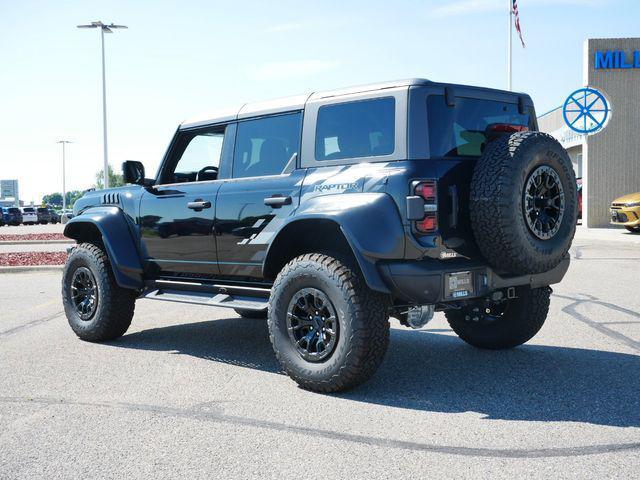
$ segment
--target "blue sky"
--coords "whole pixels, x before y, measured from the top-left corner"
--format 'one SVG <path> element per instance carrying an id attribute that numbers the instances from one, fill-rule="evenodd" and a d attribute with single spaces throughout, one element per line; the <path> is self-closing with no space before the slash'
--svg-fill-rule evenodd
<path id="1" fill-rule="evenodd" d="M 117 170 L 124 159 L 141 160 L 153 174 L 177 125 L 185 118 L 206 111 L 250 101 L 343 86 L 408 77 L 424 77 L 439 81 L 506 88 L 506 43 L 508 23 L 508 0 L 340 1 L 140 1 L 0 1 L 0 111 L 0 178 L 19 178 L 24 201 L 40 201 L 42 194 L 61 190 L 61 154 L 57 139 L 72 139 L 67 172 L 67 188 L 89 188 L 102 164 L 102 133 L 99 34 L 97 30 L 78 30 L 75 25 L 96 20 L 126 24 L 130 28 L 106 37 L 110 162 Z M 565 96 L 582 84 L 582 44 L 586 38 L 639 36 L 640 1 L 628 0 L 518 0 L 526 45 L 522 50 L 514 34 L 514 89 L 531 94 L 540 113 L 559 105 Z"/>

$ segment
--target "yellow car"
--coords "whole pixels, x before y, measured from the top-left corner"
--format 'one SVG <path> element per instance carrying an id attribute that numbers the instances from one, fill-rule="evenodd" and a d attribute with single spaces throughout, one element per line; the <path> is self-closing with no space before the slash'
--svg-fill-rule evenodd
<path id="1" fill-rule="evenodd" d="M 622 225 L 631 232 L 640 233 L 640 192 L 630 194 L 617 198 L 612 202 L 610 210 L 611 218 L 611 224 L 618 225 Z"/>

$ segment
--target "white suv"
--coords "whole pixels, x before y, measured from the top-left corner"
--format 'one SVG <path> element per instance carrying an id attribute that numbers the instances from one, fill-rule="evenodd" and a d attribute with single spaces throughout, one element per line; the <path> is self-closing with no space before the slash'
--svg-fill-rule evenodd
<path id="1" fill-rule="evenodd" d="M 34 225 L 38 223 L 38 219 L 37 214 L 35 207 L 21 207 L 23 218 L 23 225 Z"/>

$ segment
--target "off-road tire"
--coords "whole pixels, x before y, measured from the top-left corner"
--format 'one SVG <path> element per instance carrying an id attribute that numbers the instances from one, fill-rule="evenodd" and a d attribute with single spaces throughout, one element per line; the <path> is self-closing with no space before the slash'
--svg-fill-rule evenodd
<path id="1" fill-rule="evenodd" d="M 528 287 L 517 288 L 517 297 L 509 300 L 502 318 L 491 322 L 476 321 L 472 320 L 473 314 L 470 306 L 462 309 L 445 311 L 446 319 L 453 330 L 464 342 L 479 348 L 497 350 L 513 348 L 525 343 L 536 335 L 545 322 L 549 310 L 551 288 L 547 287 L 532 289 Z"/>
<path id="2" fill-rule="evenodd" d="M 364 382 L 372 376 L 382 362 L 389 343 L 389 302 L 387 296 L 369 289 L 357 267 L 349 261 L 339 260 L 331 256 L 318 253 L 309 253 L 295 258 L 285 265 L 278 275 L 273 286 L 270 301 L 268 321 L 271 342 L 276 356 L 286 373 L 304 389 L 321 392 L 334 392 L 346 390 Z M 288 334 L 286 321 L 288 306 L 295 293 L 301 289 L 310 287 L 322 291 L 329 299 L 338 317 L 339 333 L 336 345 L 330 356 L 320 362 L 307 361 L 298 352 Z"/>
<path id="3" fill-rule="evenodd" d="M 492 266 L 501 272 L 515 274 L 533 274 L 547 271 L 557 266 L 568 252 L 575 233 L 577 218 L 577 189 L 575 176 L 570 159 L 558 141 L 549 135 L 539 132 L 521 132 L 508 135 L 503 135 L 489 142 L 475 166 L 471 184 L 470 205 L 470 216 L 473 233 L 480 251 Z M 527 224 L 523 207 L 525 186 L 530 174 L 538 167 L 543 165 L 550 166 L 557 173 L 564 192 L 564 210 L 559 229 L 552 237 L 544 240 L 534 235 Z"/>
<path id="4" fill-rule="evenodd" d="M 631 227 L 629 226 L 624 227 L 630 232 L 633 233 L 640 233 L 640 226 Z"/>
<path id="5" fill-rule="evenodd" d="M 260 311 L 240 309 L 234 309 L 235 312 L 240 316 L 244 318 L 251 319 L 267 319 L 267 310 L 260 310 Z"/>
<path id="6" fill-rule="evenodd" d="M 98 245 L 91 243 L 81 243 L 74 248 L 69 256 L 64 269 L 62 280 L 62 294 L 64 308 L 69 324 L 78 337 L 85 341 L 96 342 L 111 340 L 123 335 L 130 326 L 134 312 L 135 302 L 137 295 L 136 291 L 119 287 L 116 283 L 108 257 L 104 250 Z M 81 267 L 86 267 L 93 275 L 97 288 L 97 304 L 94 315 L 88 320 L 81 319 L 71 298 L 71 282 L 75 271 Z"/>

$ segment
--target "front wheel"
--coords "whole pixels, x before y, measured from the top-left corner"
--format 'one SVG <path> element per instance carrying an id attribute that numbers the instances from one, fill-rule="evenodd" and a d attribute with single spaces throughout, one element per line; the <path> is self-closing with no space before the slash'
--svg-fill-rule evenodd
<path id="1" fill-rule="evenodd" d="M 542 327 L 547 317 L 550 301 L 551 288 L 547 287 L 533 289 L 526 287 L 516 289 L 516 298 L 494 302 L 488 299 L 475 300 L 459 310 L 449 310 L 445 312 L 448 323 L 456 334 L 465 342 L 476 347 L 496 350 L 513 348 L 526 342 L 535 336 Z"/>
<path id="2" fill-rule="evenodd" d="M 63 305 L 69 324 L 78 337 L 85 341 L 97 342 L 111 340 L 121 336 L 126 332 L 132 320 L 137 292 L 119 287 L 115 280 L 108 257 L 102 248 L 92 243 L 83 243 L 76 246 L 69 256 L 63 273 L 62 286 Z"/>
<path id="3" fill-rule="evenodd" d="M 268 323 L 271 341 L 277 358 L 288 375 L 305 389 L 322 392 L 334 392 L 349 389 L 369 379 L 377 369 L 382 361 L 387 348 L 389 339 L 388 302 L 386 296 L 368 289 L 357 267 L 327 255 L 314 253 L 300 256 L 289 262 L 278 275 L 272 290 L 268 312 Z"/>
<path id="4" fill-rule="evenodd" d="M 633 233 L 640 233 L 640 226 L 635 226 L 633 227 L 629 226 L 624 227 L 630 232 Z"/>

